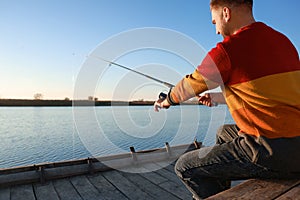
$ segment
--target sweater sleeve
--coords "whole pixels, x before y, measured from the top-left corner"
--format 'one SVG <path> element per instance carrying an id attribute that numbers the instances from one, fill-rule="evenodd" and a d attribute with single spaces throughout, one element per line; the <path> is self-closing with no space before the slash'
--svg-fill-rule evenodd
<path id="1" fill-rule="evenodd" d="M 211 50 L 204 59 L 197 69 L 206 79 L 214 82 L 220 85 L 224 85 L 223 84 L 228 82 L 229 78 L 230 78 L 231 64 L 229 57 L 226 51 L 223 46 L 224 42 L 220 43 L 218 43 L 216 47 Z M 224 41 L 227 42 L 226 38 Z"/>
<path id="2" fill-rule="evenodd" d="M 171 91 L 169 95 L 169 101 L 171 104 L 175 104 L 183 102 L 204 92 L 208 90 L 213 89 L 223 84 L 223 80 L 225 77 L 225 81 L 229 76 L 229 69 L 230 61 L 226 53 L 222 47 L 219 43 L 216 48 L 212 49 L 206 56 L 202 62 L 193 73 L 184 77 Z"/>

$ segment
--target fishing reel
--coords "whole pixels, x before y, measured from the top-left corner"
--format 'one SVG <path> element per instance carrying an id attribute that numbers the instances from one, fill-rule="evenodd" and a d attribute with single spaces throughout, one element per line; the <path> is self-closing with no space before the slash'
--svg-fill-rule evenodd
<path id="1" fill-rule="evenodd" d="M 159 95 L 159 99 L 160 101 L 164 101 L 167 97 L 167 94 L 163 92 L 162 91 Z"/>
<path id="2" fill-rule="evenodd" d="M 179 105 L 179 103 L 172 102 L 172 100 L 173 99 L 169 98 L 168 97 L 168 95 L 170 95 L 171 89 L 173 88 L 171 88 L 168 93 L 168 94 L 164 93 L 166 92 L 161 92 L 159 95 L 159 100 L 157 101 L 161 102 L 165 100 L 167 97 L 169 99 L 168 100 L 169 104 L 172 105 Z"/>

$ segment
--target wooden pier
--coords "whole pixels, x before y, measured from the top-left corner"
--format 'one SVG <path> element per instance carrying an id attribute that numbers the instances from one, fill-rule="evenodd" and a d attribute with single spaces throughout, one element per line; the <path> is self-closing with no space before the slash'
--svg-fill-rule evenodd
<path id="1" fill-rule="evenodd" d="M 200 147 L 202 145 L 195 141 L 194 144 L 186 145 L 182 145 L 171 147 L 166 143 L 165 148 L 136 152 L 132 147 L 130 153 L 71 161 L 58 162 L 54 163 L 45 163 L 29 166 L 4 169 L 0 169 L 0 200 L 68 200 L 93 200 L 112 199 L 116 200 L 129 199 L 136 200 L 140 199 L 167 200 L 172 199 L 176 200 L 185 199 L 192 199 L 190 192 L 184 186 L 174 172 L 174 162 L 183 153 Z"/>
<path id="2" fill-rule="evenodd" d="M 174 165 L 175 161 L 183 152 L 192 150 L 201 146 L 195 141 L 195 146 L 191 145 L 183 145 L 174 147 L 170 147 L 167 143 L 165 148 L 148 151 L 135 152 L 134 148 L 131 148 L 131 153 L 90 159 L 92 158 L 73 161 L 67 161 L 55 163 L 47 163 L 23 167 L 19 167 L 8 169 L 0 169 L 0 200 L 124 200 L 192 200 L 192 196 L 179 179 L 174 172 Z M 263 200 L 274 199 L 278 200 L 289 199 L 295 200 L 300 199 L 300 180 L 248 180 L 214 196 L 207 198 L 215 200 L 239 199 L 250 200 Z"/>
<path id="3" fill-rule="evenodd" d="M 99 172 L 91 175 L 83 175 L 60 179 L 48 181 L 44 183 L 35 183 L 6 187 L 0 188 L 0 200 L 68 200 L 100 200 L 104 199 L 113 200 L 117 200 L 128 199 L 137 200 L 141 199 L 166 200 L 192 199 L 190 192 L 186 189 L 174 173 L 173 164 L 153 172 L 141 173 L 131 173 L 115 170 L 111 170 L 103 172 Z"/>

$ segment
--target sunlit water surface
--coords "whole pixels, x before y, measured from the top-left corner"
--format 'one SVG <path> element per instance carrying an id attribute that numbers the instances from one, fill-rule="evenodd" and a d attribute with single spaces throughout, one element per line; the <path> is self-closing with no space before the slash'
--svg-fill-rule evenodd
<path id="1" fill-rule="evenodd" d="M 163 110 L 158 113 L 153 111 L 152 106 L 116 106 L 114 107 L 5 107 L 0 107 L 0 168 L 67 160 L 128 152 L 130 146 L 134 146 L 136 150 L 143 150 L 164 147 L 165 142 L 168 142 L 171 146 L 181 144 L 192 143 L 195 138 L 199 141 L 203 141 L 204 145 L 212 145 L 215 141 L 215 135 L 218 127 L 225 123 L 234 123 L 228 111 L 226 106 L 219 106 L 214 108 L 210 108 L 203 106 L 183 106 L 173 107 L 167 110 Z"/>

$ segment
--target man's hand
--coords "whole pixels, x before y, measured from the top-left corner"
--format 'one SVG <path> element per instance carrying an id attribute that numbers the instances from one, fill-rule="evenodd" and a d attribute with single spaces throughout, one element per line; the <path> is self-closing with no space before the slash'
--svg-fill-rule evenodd
<path id="1" fill-rule="evenodd" d="M 204 105 L 205 105 L 210 107 L 215 106 L 219 104 L 226 104 L 226 102 L 222 93 L 207 93 L 203 96 L 200 96 L 198 99 L 198 101 Z"/>
<path id="2" fill-rule="evenodd" d="M 170 107 L 170 103 L 166 100 L 168 99 L 160 100 L 162 99 L 158 99 L 154 104 L 154 110 L 157 112 L 159 112 L 159 109 L 166 108 L 164 109 L 168 109 Z"/>
<path id="3" fill-rule="evenodd" d="M 209 93 L 207 93 L 203 96 L 200 96 L 198 99 L 198 101 L 202 104 L 207 106 L 210 107 L 214 105 L 212 101 L 212 99 Z"/>

